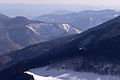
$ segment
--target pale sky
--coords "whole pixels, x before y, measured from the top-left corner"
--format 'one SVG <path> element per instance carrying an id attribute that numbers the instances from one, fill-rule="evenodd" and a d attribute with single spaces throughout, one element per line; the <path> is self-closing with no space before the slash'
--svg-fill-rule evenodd
<path id="1" fill-rule="evenodd" d="M 13 3 L 11 4 L 15 3 L 13 4 L 19 3 L 32 4 L 80 4 L 87 5 L 100 6 L 102 5 L 107 6 L 119 6 L 120 4 L 120 0 L 0 0 L 0 3 Z"/>

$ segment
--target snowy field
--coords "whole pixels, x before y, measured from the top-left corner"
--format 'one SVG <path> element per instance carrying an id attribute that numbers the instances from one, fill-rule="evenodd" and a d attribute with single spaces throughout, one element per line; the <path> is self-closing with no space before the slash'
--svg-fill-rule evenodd
<path id="1" fill-rule="evenodd" d="M 37 80 L 120 80 L 120 77 L 107 75 L 103 76 L 104 75 L 100 75 L 93 73 L 81 73 L 73 71 L 67 70 L 69 71 L 65 70 L 50 69 L 49 71 L 47 67 L 42 67 L 44 68 L 40 68 L 32 69 L 26 72 L 27 73 L 33 75 L 34 79 Z"/>

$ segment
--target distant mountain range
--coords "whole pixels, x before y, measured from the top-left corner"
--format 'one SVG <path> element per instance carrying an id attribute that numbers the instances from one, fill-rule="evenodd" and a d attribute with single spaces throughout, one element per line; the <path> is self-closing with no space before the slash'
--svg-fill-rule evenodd
<path id="1" fill-rule="evenodd" d="M 9 53 L 0 57 L 0 80 L 11 80 L 9 79 L 16 80 L 22 80 L 20 79 L 27 80 L 33 80 L 32 76 L 28 75 L 25 73 L 24 72 L 34 68 L 46 67 L 47 65 L 48 69 L 46 70 L 54 69 L 59 71 L 60 70 L 73 70 L 79 72 L 92 72 L 100 74 L 105 75 L 107 74 L 113 76 L 111 75 L 119 76 L 120 74 L 120 70 L 119 66 L 120 66 L 119 62 L 120 62 L 120 37 L 120 17 L 117 17 L 98 26 L 90 29 L 80 34 L 60 38 L 46 42 L 33 45 L 20 50 Z M 115 78 L 112 80 L 119 80 L 120 78 Z M 102 79 L 104 80 L 104 78 L 99 78 L 97 79 Z M 48 76 L 50 75 L 46 75 L 46 77 Z"/>
<path id="2" fill-rule="evenodd" d="M 73 13 L 72 11 L 64 10 L 58 10 L 49 14 L 54 15 L 63 15 Z"/>
<path id="3" fill-rule="evenodd" d="M 93 10 L 88 10 L 82 11 L 78 13 L 73 13 L 75 12 L 63 15 L 59 15 L 49 14 L 44 15 L 34 18 L 34 20 L 47 22 L 54 23 L 67 23 L 72 25 L 78 28 L 79 29 L 86 30 L 93 27 L 101 24 L 105 22 L 118 16 L 119 16 L 119 12 L 114 11 L 116 10 L 107 9 L 105 10 L 97 10 L 99 11 Z"/>
<path id="4" fill-rule="evenodd" d="M 39 21 L 33 21 L 28 19 L 24 17 L 18 17 L 20 16 L 13 18 L 11 18 L 4 15 L 0 14 L 0 55 L 1 55 L 8 52 L 19 49 L 23 48 L 32 44 L 37 44 L 35 43 L 43 42 L 57 38 L 67 36 L 67 35 L 78 34 L 82 32 L 82 31 L 68 24 L 66 24 L 46 23 Z"/>
<path id="5" fill-rule="evenodd" d="M 74 5 L 60 4 L 26 4 L 23 3 L 19 4 L 0 4 L 0 13 L 7 15 L 11 17 L 22 16 L 24 16 L 31 19 L 37 16 L 41 16 L 40 15 L 52 13 L 57 11 L 58 13 L 59 9 L 61 11 L 74 11 L 72 12 L 76 11 L 74 12 L 78 11 L 76 12 L 83 10 L 99 9 L 101 9 L 100 7 L 85 5 Z"/>

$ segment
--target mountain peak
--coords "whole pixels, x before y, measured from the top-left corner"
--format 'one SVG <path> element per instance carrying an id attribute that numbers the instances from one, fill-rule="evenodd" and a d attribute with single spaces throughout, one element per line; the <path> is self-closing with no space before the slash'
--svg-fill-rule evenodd
<path id="1" fill-rule="evenodd" d="M 31 21 L 30 20 L 26 18 L 21 16 L 18 16 L 14 18 L 11 20 L 17 23 L 23 23 L 21 24 L 26 23 L 30 23 Z"/>

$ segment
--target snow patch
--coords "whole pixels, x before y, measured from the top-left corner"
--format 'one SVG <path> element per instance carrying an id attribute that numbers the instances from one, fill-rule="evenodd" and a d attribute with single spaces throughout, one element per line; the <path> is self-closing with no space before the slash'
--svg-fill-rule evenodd
<path id="1" fill-rule="evenodd" d="M 48 67 L 45 67 L 41 68 L 31 69 L 28 71 L 24 73 L 27 73 L 33 75 L 34 79 L 37 80 L 120 80 L 120 77 L 107 75 L 101 75 L 93 73 L 80 72 L 76 72 L 71 70 L 67 70 L 61 69 L 60 70 L 54 69 L 49 69 Z"/>
<path id="2" fill-rule="evenodd" d="M 65 31 L 68 32 L 70 27 L 68 24 L 62 24 L 62 26 L 63 26 Z"/>
<path id="3" fill-rule="evenodd" d="M 82 33 L 82 31 L 77 29 L 73 27 L 73 28 L 78 34 Z"/>
<path id="4" fill-rule="evenodd" d="M 90 21 L 94 20 L 92 19 L 94 18 L 90 17 Z"/>
<path id="5" fill-rule="evenodd" d="M 38 35 L 40 35 L 35 29 L 34 30 L 30 24 L 29 26 L 25 26 L 28 28 Z"/>
<path id="6" fill-rule="evenodd" d="M 116 17 L 120 15 L 116 14 L 113 16 Z"/>

